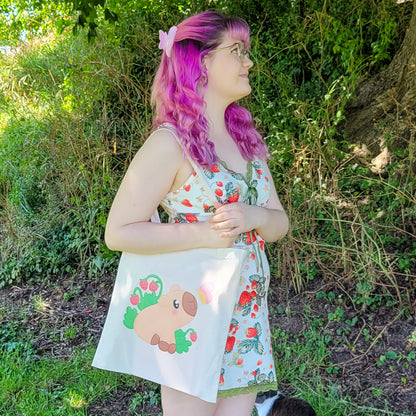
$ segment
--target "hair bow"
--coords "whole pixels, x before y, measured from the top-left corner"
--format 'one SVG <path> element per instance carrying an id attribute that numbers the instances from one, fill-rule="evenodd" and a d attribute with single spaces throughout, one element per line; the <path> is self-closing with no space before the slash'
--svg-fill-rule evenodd
<path id="1" fill-rule="evenodd" d="M 161 30 L 159 30 L 159 40 L 160 38 L 159 49 L 163 49 L 168 57 L 172 56 L 171 55 L 171 51 L 173 46 L 175 36 L 177 31 L 177 27 L 176 26 L 172 26 L 169 30 L 169 32 L 167 33 Z"/>

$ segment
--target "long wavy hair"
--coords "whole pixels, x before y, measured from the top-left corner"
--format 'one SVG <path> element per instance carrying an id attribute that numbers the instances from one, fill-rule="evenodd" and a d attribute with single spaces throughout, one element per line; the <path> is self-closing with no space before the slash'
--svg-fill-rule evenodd
<path id="1" fill-rule="evenodd" d="M 151 99 L 155 112 L 153 123 L 153 129 L 166 122 L 174 126 L 183 145 L 190 157 L 203 167 L 210 167 L 218 161 L 214 146 L 209 137 L 209 128 L 205 113 L 204 93 L 207 77 L 207 73 L 203 62 L 205 55 L 220 45 L 225 34 L 229 35 L 244 42 L 245 48 L 249 47 L 250 38 L 248 25 L 244 20 L 238 17 L 229 17 L 215 11 L 209 11 L 189 17 L 178 25 L 170 58 L 164 52 L 153 83 Z M 264 158 L 268 156 L 268 149 L 261 136 L 254 127 L 251 114 L 248 110 L 232 102 L 227 108 L 225 114 L 225 120 L 228 131 L 236 143 L 241 153 L 246 160 L 252 160 L 256 158 Z"/>

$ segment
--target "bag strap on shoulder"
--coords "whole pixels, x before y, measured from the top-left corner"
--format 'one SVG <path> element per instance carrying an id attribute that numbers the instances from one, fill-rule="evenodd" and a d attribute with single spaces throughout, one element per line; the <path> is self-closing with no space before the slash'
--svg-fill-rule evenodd
<path id="1" fill-rule="evenodd" d="M 167 130 L 172 133 L 172 134 L 180 146 L 184 153 L 187 159 L 198 176 L 203 185 L 204 188 L 211 203 L 213 204 L 218 202 L 212 190 L 209 185 L 203 172 L 200 166 L 191 158 L 186 150 L 183 146 L 178 136 L 175 128 L 172 124 L 168 123 L 163 123 L 155 129 L 153 133 L 157 131 L 163 130 Z M 153 215 L 152 214 L 151 221 L 153 222 L 160 223 L 160 218 L 157 209 Z"/>

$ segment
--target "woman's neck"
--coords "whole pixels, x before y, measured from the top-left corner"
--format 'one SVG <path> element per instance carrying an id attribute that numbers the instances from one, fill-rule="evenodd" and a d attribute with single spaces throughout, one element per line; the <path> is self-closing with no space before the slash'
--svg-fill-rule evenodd
<path id="1" fill-rule="evenodd" d="M 205 115 L 209 123 L 209 127 L 210 139 L 214 141 L 219 138 L 223 137 L 228 134 L 225 121 L 225 111 L 229 104 L 221 103 L 217 100 L 211 100 L 207 99 L 206 102 L 206 111 Z"/>

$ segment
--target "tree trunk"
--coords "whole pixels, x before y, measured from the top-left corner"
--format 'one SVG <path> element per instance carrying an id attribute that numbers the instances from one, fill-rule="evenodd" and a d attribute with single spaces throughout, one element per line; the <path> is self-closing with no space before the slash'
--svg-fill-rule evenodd
<path id="1" fill-rule="evenodd" d="M 381 171 L 389 162 L 391 151 L 409 146 L 414 141 L 416 128 L 416 0 L 414 0 L 411 21 L 400 49 L 397 53 L 388 67 L 382 72 L 358 85 L 355 92 L 355 98 L 346 105 L 346 120 L 342 127 L 349 142 L 356 144 L 357 156 L 361 156 L 368 161 L 370 160 L 374 171 Z"/>

